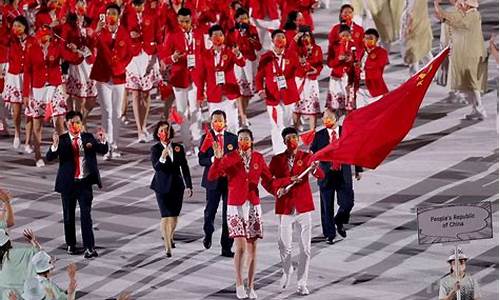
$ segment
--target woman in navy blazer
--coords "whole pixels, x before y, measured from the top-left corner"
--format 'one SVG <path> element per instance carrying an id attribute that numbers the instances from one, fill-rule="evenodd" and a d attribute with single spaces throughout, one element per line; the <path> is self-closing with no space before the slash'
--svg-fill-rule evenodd
<path id="1" fill-rule="evenodd" d="M 188 197 L 192 197 L 192 182 L 189 168 L 183 145 L 171 142 L 174 135 L 173 127 L 166 121 L 161 121 L 155 126 L 154 137 L 158 142 L 151 149 L 151 160 L 155 173 L 150 186 L 155 192 L 161 216 L 161 228 L 167 257 L 171 257 L 172 248 L 174 248 L 173 238 L 178 216 L 181 211 L 185 187 L 187 189 Z"/>

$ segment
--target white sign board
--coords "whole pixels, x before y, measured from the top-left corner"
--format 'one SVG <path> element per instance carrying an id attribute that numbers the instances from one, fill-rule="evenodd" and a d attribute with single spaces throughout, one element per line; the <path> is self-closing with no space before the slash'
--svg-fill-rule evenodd
<path id="1" fill-rule="evenodd" d="M 452 242 L 456 243 L 464 241 L 493 238 L 491 207 L 491 202 L 482 202 L 471 204 L 455 204 L 424 207 L 417 207 L 417 214 L 418 240 L 419 244 L 448 243 Z"/>

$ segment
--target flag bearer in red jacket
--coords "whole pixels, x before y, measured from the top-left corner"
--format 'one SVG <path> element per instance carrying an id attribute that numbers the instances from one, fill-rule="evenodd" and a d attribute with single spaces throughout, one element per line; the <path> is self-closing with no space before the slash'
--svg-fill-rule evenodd
<path id="1" fill-rule="evenodd" d="M 299 245 L 299 261 L 297 271 L 297 292 L 302 295 L 308 295 L 309 291 L 307 287 L 308 274 L 311 252 L 312 211 L 315 209 L 308 177 L 308 175 L 302 178 L 297 177 L 309 167 L 309 161 L 312 154 L 311 153 L 298 150 L 299 138 L 297 130 L 292 127 L 287 127 L 282 132 L 283 141 L 286 146 L 286 150 L 272 158 L 269 167 L 274 179 L 273 188 L 277 191 L 276 198 L 275 211 L 279 218 L 280 223 L 278 229 L 279 238 L 278 242 L 282 264 L 283 274 L 281 281 L 281 287 L 284 289 L 289 285 L 293 271 L 292 264 L 292 247 L 293 227 L 296 222 L 300 234 Z M 319 168 L 319 164 L 315 163 L 315 168 L 312 169 L 312 174 L 321 180 L 324 176 L 323 171 Z M 283 193 L 284 188 L 293 182 L 295 182 L 295 184 L 288 193 Z"/>

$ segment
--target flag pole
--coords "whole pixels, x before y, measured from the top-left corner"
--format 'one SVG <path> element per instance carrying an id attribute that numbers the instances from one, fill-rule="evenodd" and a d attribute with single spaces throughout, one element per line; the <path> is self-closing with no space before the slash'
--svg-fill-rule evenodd
<path id="1" fill-rule="evenodd" d="M 455 246 L 455 275 L 457 282 L 460 282 L 460 276 L 459 271 L 460 273 L 459 266 L 459 256 L 458 252 L 459 246 L 457 243 Z M 456 300 L 461 300 L 461 289 L 459 288 L 457 292 L 456 290 Z"/>
<path id="2" fill-rule="evenodd" d="M 314 168 L 315 168 L 315 164 L 313 162 L 309 167 L 304 170 L 297 178 L 300 180 L 296 181 L 295 181 L 286 186 L 279 195 L 276 196 L 279 198 L 283 196 L 289 192 L 296 184 L 296 183 L 302 179 Z"/>

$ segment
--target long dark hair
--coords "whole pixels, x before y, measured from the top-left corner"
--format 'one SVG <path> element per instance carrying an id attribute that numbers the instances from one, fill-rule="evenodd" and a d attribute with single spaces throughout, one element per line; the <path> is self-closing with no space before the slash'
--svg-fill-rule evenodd
<path id="1" fill-rule="evenodd" d="M 290 12 L 289 12 L 287 16 L 286 21 L 283 27 L 284 30 L 297 30 L 297 24 L 295 23 L 297 19 L 299 13 L 300 12 L 295 10 Z"/>
<path id="2" fill-rule="evenodd" d="M 0 246 L 0 269 L 2 268 L 4 260 L 4 257 L 9 258 L 8 254 L 9 254 L 10 249 L 12 249 L 11 241 L 9 239 L 4 245 Z"/>
<path id="3" fill-rule="evenodd" d="M 167 125 L 169 129 L 169 138 L 170 142 L 173 138 L 174 136 L 174 130 L 172 126 L 168 121 L 162 120 L 163 121 L 159 121 L 155 126 L 154 132 L 153 133 L 153 137 L 156 141 L 160 141 L 158 135 L 159 129 L 163 126 Z"/>

